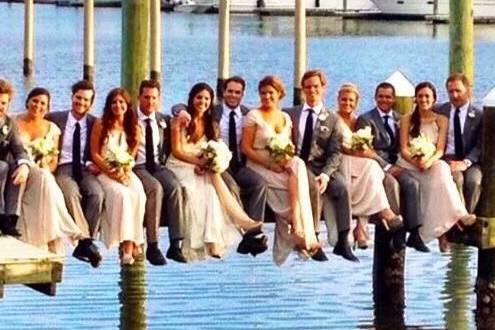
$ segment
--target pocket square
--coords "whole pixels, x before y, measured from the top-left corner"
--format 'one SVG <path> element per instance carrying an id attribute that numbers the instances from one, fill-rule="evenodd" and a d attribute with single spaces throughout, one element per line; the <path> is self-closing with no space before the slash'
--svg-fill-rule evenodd
<path id="1" fill-rule="evenodd" d="M 159 120 L 158 122 L 159 126 L 163 129 L 167 128 L 167 125 L 165 120 Z"/>
<path id="2" fill-rule="evenodd" d="M 473 118 L 475 117 L 475 113 L 473 112 L 468 112 L 468 117 Z"/>

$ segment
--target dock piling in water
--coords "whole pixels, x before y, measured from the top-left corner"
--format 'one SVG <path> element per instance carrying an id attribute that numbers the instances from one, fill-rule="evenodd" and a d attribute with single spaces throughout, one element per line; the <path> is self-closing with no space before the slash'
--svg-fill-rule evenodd
<path id="1" fill-rule="evenodd" d="M 450 74 L 457 73 L 464 73 L 474 84 L 474 29 L 473 6 L 473 0 L 450 0 L 450 12 L 449 35 L 449 70 Z"/>
<path id="2" fill-rule="evenodd" d="M 33 75 L 34 57 L 34 0 L 24 0 L 25 7 L 24 14 L 24 48 L 23 71 L 23 75 L 26 77 Z"/>
<path id="3" fill-rule="evenodd" d="M 295 5 L 295 48 L 294 71 L 294 89 L 293 104 L 297 105 L 301 104 L 303 99 L 302 92 L 301 79 L 306 69 L 306 57 L 307 53 L 306 42 L 306 4 L 304 0 L 296 0 Z"/>
<path id="4" fill-rule="evenodd" d="M 83 79 L 93 82 L 94 80 L 94 75 L 95 71 L 94 66 L 94 51 L 95 53 L 94 46 L 95 41 L 94 26 L 94 0 L 85 0 L 84 3 L 84 58 L 83 75 Z"/>
<path id="5" fill-rule="evenodd" d="M 230 1 L 226 0 L 220 0 L 219 13 L 219 20 L 218 43 L 218 69 L 217 92 L 217 96 L 220 101 L 223 97 L 223 82 L 227 79 L 229 75 L 230 57 Z"/>
<path id="6" fill-rule="evenodd" d="M 160 82 L 161 78 L 161 67 L 162 63 L 161 50 L 161 0 L 151 0 L 150 7 L 150 79 Z"/>

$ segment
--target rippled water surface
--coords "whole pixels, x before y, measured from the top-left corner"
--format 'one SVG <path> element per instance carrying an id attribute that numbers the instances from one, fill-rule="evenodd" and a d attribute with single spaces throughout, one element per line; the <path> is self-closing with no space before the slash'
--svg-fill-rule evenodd
<path id="1" fill-rule="evenodd" d="M 7 287 L 4 299 L 0 300 L 0 329 L 86 329 L 90 328 L 157 329 L 372 329 L 376 327 L 383 329 L 468 329 L 474 327 L 475 300 L 473 286 L 476 274 L 476 249 L 456 248 L 451 254 L 441 255 L 433 242 L 430 254 L 420 254 L 408 249 L 406 263 L 406 308 L 403 316 L 394 319 L 392 325 L 385 326 L 375 319 L 372 295 L 372 250 L 357 251 L 361 263 L 350 263 L 332 255 L 330 247 L 325 248 L 331 260 L 326 263 L 303 262 L 294 256 L 282 267 L 273 266 L 270 251 L 254 259 L 233 253 L 224 260 L 183 265 L 171 262 L 165 267 L 137 266 L 121 272 L 115 251 L 106 252 L 104 263 L 96 270 L 69 257 L 66 261 L 63 280 L 56 297 L 46 297 L 22 286 Z M 346 81 L 357 82 L 362 92 L 361 110 L 371 108 L 374 85 L 399 68 L 415 83 L 428 78 L 440 88 L 440 99 L 446 99 L 442 86 L 448 70 L 448 26 L 417 22 L 356 21 L 326 18 L 308 18 L 308 66 L 324 68 L 331 80 L 326 103 L 334 105 L 336 86 Z M 22 78 L 23 24 L 23 6 L 0 4 L 0 41 L 2 49 L 0 75 L 14 82 L 17 92 L 12 111 L 22 111 L 25 96 L 30 87 L 41 84 L 53 92 L 52 109 L 61 110 L 69 107 L 70 84 L 82 76 L 82 10 L 36 5 L 36 41 L 35 76 L 27 81 Z M 191 85 L 200 79 L 216 84 L 216 51 L 217 17 L 207 15 L 163 14 L 164 51 L 162 104 L 165 112 L 175 102 L 184 101 Z M 273 73 L 281 76 L 287 84 L 289 93 L 284 101 L 287 106 L 291 102 L 293 60 L 292 17 L 232 16 L 231 72 L 246 76 L 248 84 L 246 104 L 257 105 L 256 83 L 264 74 Z M 100 113 L 106 92 L 120 82 L 120 10 L 99 8 L 96 12 L 96 81 L 98 93 L 94 113 Z M 480 100 L 495 83 L 495 26 L 476 26 L 476 100 Z M 168 248 L 168 240 L 162 227 L 162 249 Z"/>

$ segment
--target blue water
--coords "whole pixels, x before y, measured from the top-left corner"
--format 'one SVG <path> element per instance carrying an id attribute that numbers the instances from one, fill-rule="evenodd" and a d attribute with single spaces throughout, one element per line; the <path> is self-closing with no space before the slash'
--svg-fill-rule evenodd
<path id="1" fill-rule="evenodd" d="M 233 253 L 224 260 L 183 265 L 171 262 L 165 267 L 143 266 L 131 274 L 120 271 L 115 251 L 106 252 L 104 263 L 96 270 L 69 257 L 66 261 L 63 280 L 56 297 L 46 297 L 22 286 L 7 287 L 4 300 L 0 300 L 0 329 L 86 329 L 90 328 L 159 329 L 373 329 L 375 323 L 372 295 L 372 249 L 357 252 L 360 264 L 349 263 L 333 255 L 327 246 L 330 261 L 326 263 L 303 262 L 294 257 L 281 267 L 273 266 L 270 251 L 254 259 Z M 441 101 L 446 96 L 442 86 L 448 70 L 448 26 L 417 22 L 357 21 L 326 17 L 308 18 L 308 66 L 322 68 L 328 73 L 331 84 L 325 100 L 333 106 L 337 87 L 343 82 L 352 81 L 361 87 L 361 110 L 370 109 L 375 85 L 399 69 L 414 82 L 430 80 L 438 86 Z M 32 86 L 44 86 L 53 92 L 52 109 L 61 110 L 70 107 L 70 84 L 82 77 L 82 9 L 36 6 L 36 35 L 35 76 L 27 81 L 22 76 L 23 42 L 23 5 L 0 4 L 0 43 L 1 47 L 0 76 L 13 82 L 17 91 L 11 111 L 23 111 L 24 97 Z M 406 264 L 406 308 L 403 316 L 391 329 L 411 328 L 432 329 L 467 329 L 475 327 L 474 317 L 475 299 L 473 289 L 476 273 L 476 250 L 458 248 L 451 254 L 441 255 L 433 242 L 430 255 L 408 250 Z M 215 86 L 217 65 L 216 47 L 217 16 L 163 13 L 163 108 L 166 112 L 172 104 L 185 100 L 190 86 L 201 79 Z M 245 77 L 248 84 L 246 104 L 257 105 L 256 85 L 264 74 L 278 74 L 286 83 L 289 92 L 283 103 L 290 106 L 292 98 L 293 42 L 292 17 L 260 17 L 248 16 L 232 16 L 231 72 Z M 106 92 L 120 83 L 120 41 L 121 17 L 118 9 L 96 9 L 96 74 L 97 96 L 94 112 L 100 114 Z M 495 26 L 476 26 L 476 52 L 475 101 L 479 101 L 495 84 Z M 161 247 L 165 250 L 168 246 L 166 234 L 162 227 Z"/>

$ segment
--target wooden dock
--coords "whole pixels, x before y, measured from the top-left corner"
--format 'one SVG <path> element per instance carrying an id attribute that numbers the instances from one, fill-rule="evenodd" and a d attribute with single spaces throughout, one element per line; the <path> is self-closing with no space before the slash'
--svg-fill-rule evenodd
<path id="1" fill-rule="evenodd" d="M 9 236 L 0 236 L 0 298 L 3 298 L 4 292 L 4 285 L 9 284 L 23 284 L 47 295 L 54 296 L 56 292 L 56 283 L 61 283 L 63 266 L 63 257 L 51 253 L 40 249 Z"/>

